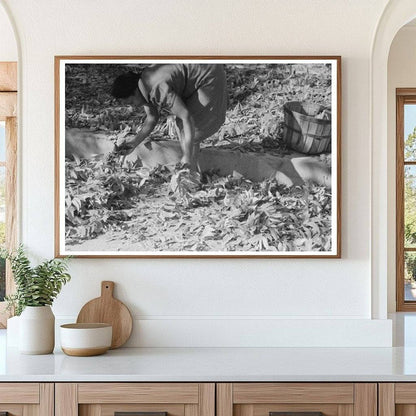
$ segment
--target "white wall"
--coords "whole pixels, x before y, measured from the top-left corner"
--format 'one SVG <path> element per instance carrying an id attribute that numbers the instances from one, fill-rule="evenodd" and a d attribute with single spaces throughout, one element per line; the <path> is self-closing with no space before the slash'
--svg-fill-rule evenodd
<path id="1" fill-rule="evenodd" d="M 4 8 L 0 6 L 0 61 L 18 61 L 18 54 L 15 36 L 12 28 L 10 20 Z"/>
<path id="2" fill-rule="evenodd" d="M 387 0 L 315 0 L 263 0 L 255 2 L 248 0 L 212 0 L 208 3 L 197 0 L 174 0 L 163 2 L 96 0 L 39 0 L 33 3 L 22 0 L 0 0 L 10 8 L 22 41 L 21 89 L 22 93 L 21 167 L 22 240 L 37 257 L 53 257 L 54 217 L 54 124 L 53 55 L 219 54 L 318 55 L 341 55 L 343 59 L 342 232 L 343 258 L 339 260 L 303 260 L 273 259 L 239 260 L 127 259 L 72 260 L 73 279 L 55 303 L 54 311 L 60 318 L 72 320 L 84 302 L 99 294 L 99 282 L 107 278 L 118 283 L 117 296 L 127 304 L 138 321 L 136 336 L 130 345 L 347 345 L 389 345 L 392 329 L 387 321 L 371 321 L 370 200 L 370 89 L 369 68 L 372 37 Z M 249 330 L 252 337 L 243 338 Z"/>
<path id="3" fill-rule="evenodd" d="M 388 151 L 389 157 L 387 162 L 388 176 L 388 191 L 389 195 L 388 202 L 389 221 L 388 234 L 389 235 L 388 242 L 388 304 L 389 312 L 395 312 L 396 278 L 395 249 L 396 250 L 395 239 L 395 234 L 396 230 L 395 223 L 396 219 L 395 210 L 395 194 L 396 190 L 395 183 L 396 128 L 396 88 L 402 88 L 409 87 L 416 88 L 416 25 L 411 26 L 404 26 L 396 35 L 391 45 L 388 63 Z"/>

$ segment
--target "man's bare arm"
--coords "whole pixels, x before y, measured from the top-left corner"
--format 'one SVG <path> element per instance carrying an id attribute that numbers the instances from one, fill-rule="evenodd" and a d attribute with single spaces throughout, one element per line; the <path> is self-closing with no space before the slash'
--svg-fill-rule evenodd
<path id="1" fill-rule="evenodd" d="M 176 116 L 182 120 L 183 126 L 183 136 L 181 139 L 181 144 L 183 153 L 182 162 L 192 165 L 192 160 L 194 141 L 195 130 L 194 121 L 188 109 L 181 98 L 177 96 L 171 108 L 171 112 Z"/>
<path id="2" fill-rule="evenodd" d="M 117 151 L 122 154 L 126 155 L 132 152 L 141 142 L 145 140 L 154 129 L 157 123 L 159 118 L 159 114 L 155 107 L 145 105 L 144 108 L 146 114 L 146 118 L 140 130 L 136 135 L 125 138 L 121 144 L 117 144 Z"/>

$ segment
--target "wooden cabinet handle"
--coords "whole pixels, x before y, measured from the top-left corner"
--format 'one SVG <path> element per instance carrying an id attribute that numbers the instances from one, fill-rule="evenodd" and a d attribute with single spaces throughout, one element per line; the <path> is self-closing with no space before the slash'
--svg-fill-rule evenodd
<path id="1" fill-rule="evenodd" d="M 167 412 L 116 412 L 115 411 L 114 416 L 167 416 Z M 0 416 L 2 416 L 1 413 Z"/>
<path id="2" fill-rule="evenodd" d="M 314 411 L 308 412 L 300 412 L 294 411 L 292 412 L 269 412 L 269 416 L 324 416 L 322 412 L 312 412 Z"/>

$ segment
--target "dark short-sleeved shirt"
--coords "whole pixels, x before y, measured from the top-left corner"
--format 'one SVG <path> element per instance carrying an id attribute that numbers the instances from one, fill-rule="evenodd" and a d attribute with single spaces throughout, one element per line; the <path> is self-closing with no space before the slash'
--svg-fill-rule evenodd
<path id="1" fill-rule="evenodd" d="M 149 66 L 143 70 L 139 84 L 139 88 L 147 102 L 156 107 L 159 111 L 170 110 L 178 96 L 182 99 L 193 117 L 195 125 L 195 138 L 200 141 L 216 132 L 224 121 L 227 101 L 226 82 L 223 65 L 213 64 L 158 64 Z"/>

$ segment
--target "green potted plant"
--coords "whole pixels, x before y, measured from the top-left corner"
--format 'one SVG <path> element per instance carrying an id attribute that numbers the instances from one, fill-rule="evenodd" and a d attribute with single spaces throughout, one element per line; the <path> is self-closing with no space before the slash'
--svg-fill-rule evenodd
<path id="1" fill-rule="evenodd" d="M 70 279 L 67 262 L 69 258 L 47 260 L 36 266 L 32 266 L 23 246 L 19 246 L 15 251 L 0 250 L 0 256 L 10 261 L 16 288 L 16 293 L 5 297 L 8 307 L 15 315 L 19 316 L 19 352 L 27 354 L 44 354 L 51 353 L 54 348 L 54 336 L 55 318 L 51 309 L 51 305 L 63 287 Z"/>

